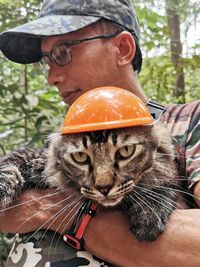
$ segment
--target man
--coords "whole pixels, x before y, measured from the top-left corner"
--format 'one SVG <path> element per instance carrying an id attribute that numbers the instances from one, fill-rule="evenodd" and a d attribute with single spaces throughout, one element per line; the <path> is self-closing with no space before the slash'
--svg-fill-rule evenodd
<path id="1" fill-rule="evenodd" d="M 84 92 L 96 87 L 110 85 L 124 88 L 136 94 L 143 101 L 147 103 L 147 99 L 137 81 L 134 73 L 140 71 L 142 60 L 138 42 L 139 36 L 138 21 L 129 1 L 119 0 L 102 1 L 94 0 L 77 1 L 49 0 L 44 2 L 39 19 L 3 33 L 0 36 L 0 46 L 2 51 L 9 59 L 19 63 L 31 63 L 41 60 L 49 66 L 48 80 L 49 84 L 54 85 L 58 88 L 60 94 L 66 103 L 70 104 Z M 197 267 L 200 263 L 199 249 L 200 245 L 200 231 L 198 226 L 200 222 L 200 210 L 178 210 L 172 215 L 166 231 L 158 240 L 152 243 L 140 243 L 134 239 L 129 231 L 127 221 L 123 213 L 117 211 L 108 213 L 98 212 L 86 229 L 83 236 L 85 243 L 85 250 L 117 266 L 132 266 L 169 267 L 181 265 L 187 267 Z M 51 232 L 35 232 L 37 233 L 17 237 L 6 266 L 88 266 L 113 266 L 108 263 L 104 264 L 98 259 L 88 254 L 84 251 L 77 253 L 62 242 L 53 245 L 51 241 L 54 236 Z M 25 192 L 17 202 L 15 210 L 8 210 L 0 223 L 0 229 L 9 232 L 14 232 L 18 231 L 22 233 L 33 231 L 39 228 L 48 229 L 63 233 L 70 218 L 64 220 L 66 213 L 55 221 L 53 216 L 67 204 L 66 195 L 62 194 L 56 195 L 48 191 L 45 197 L 38 192 Z M 171 131 L 173 136 L 178 137 L 184 136 L 184 144 L 177 138 L 178 144 L 182 155 L 186 154 L 188 161 L 181 162 L 181 171 L 187 174 L 189 186 L 199 196 L 199 182 L 199 142 L 196 137 L 199 124 L 199 101 L 194 103 L 177 107 L 173 106 L 166 110 L 161 118 Z M 163 112 L 162 107 L 150 103 L 147 105 L 157 120 Z M 58 250 L 48 251 L 51 246 L 58 246 Z M 19 204 L 25 202 L 24 206 Z"/>

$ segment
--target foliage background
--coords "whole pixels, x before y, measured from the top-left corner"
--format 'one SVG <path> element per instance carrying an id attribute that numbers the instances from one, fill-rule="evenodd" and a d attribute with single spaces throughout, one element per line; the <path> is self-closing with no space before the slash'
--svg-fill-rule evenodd
<path id="1" fill-rule="evenodd" d="M 136 8 L 141 27 L 141 39 L 140 41 L 144 57 L 143 66 L 139 79 L 148 97 L 163 104 L 168 104 L 174 102 L 188 102 L 200 98 L 200 58 L 199 54 L 200 50 L 200 36 L 197 35 L 200 24 L 199 6 L 199 0 L 159 0 L 150 0 L 140 1 L 132 0 Z M 48 86 L 45 78 L 46 74 L 44 69 L 37 64 L 24 66 L 16 64 L 5 59 L 0 51 L 0 157 L 17 147 L 28 146 L 38 146 L 42 145 L 47 134 L 49 133 L 62 123 L 63 117 L 67 108 L 58 95 L 56 89 Z M 42 2 L 38 0 L 0 0 L 0 32 L 31 20 L 38 14 Z M 4 233 L 0 237 L 0 266 L 3 266 L 9 249 L 9 240 Z M 172 30 L 176 28 L 180 31 L 180 36 L 175 35 L 175 46 L 172 36 Z M 181 86 L 176 86 L 181 74 L 182 82 Z M 172 48 L 180 48 L 176 54 Z M 169 21 L 172 21 L 173 27 L 169 27 Z M 174 55 L 177 60 L 174 60 Z"/>

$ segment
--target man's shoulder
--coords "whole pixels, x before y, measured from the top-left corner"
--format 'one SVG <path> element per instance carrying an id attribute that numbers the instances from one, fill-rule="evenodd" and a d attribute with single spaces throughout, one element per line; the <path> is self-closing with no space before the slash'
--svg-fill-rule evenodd
<path id="1" fill-rule="evenodd" d="M 186 121 L 190 118 L 194 116 L 197 118 L 200 116 L 200 100 L 197 100 L 192 102 L 184 104 L 172 104 L 166 107 L 162 115 L 162 120 L 170 122 L 171 121 Z"/>
<path id="2" fill-rule="evenodd" d="M 165 124 L 172 134 L 174 136 L 179 136 L 187 134 L 187 135 L 197 127 L 200 123 L 200 102 L 199 100 L 184 104 L 174 104 L 167 106 L 161 117 L 161 121 Z"/>

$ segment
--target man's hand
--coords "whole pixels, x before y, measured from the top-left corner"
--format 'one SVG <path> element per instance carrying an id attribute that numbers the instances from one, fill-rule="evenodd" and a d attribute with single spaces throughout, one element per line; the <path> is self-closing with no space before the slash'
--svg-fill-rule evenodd
<path id="1" fill-rule="evenodd" d="M 66 193 L 62 193 L 55 190 L 49 189 L 44 191 L 27 191 L 21 194 L 19 198 L 13 202 L 11 206 L 8 208 L 1 209 L 0 216 L 0 231 L 8 232 L 13 233 L 23 233 L 37 230 L 38 229 L 50 229 L 59 232 L 63 232 L 70 226 L 66 224 L 72 221 L 71 219 L 75 211 L 80 207 L 80 203 L 77 205 L 77 201 L 80 197 L 77 191 L 70 190 Z"/>

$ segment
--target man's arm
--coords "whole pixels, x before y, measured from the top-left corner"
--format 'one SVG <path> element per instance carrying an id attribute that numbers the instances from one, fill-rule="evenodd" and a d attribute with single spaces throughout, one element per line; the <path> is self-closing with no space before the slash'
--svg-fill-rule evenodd
<path id="1" fill-rule="evenodd" d="M 122 266 L 129 267 L 133 266 L 138 267 L 173 267 L 177 266 L 186 267 L 199 267 L 200 265 L 200 215 L 200 209 L 195 209 L 191 210 L 178 210 L 173 213 L 168 224 L 166 231 L 155 242 L 149 243 L 140 243 L 134 238 L 128 228 L 128 222 L 125 216 L 120 212 L 97 213 L 97 214 L 88 226 L 84 235 L 85 245 L 86 249 L 93 254 L 118 266 Z"/>
<path id="2" fill-rule="evenodd" d="M 145 267 L 169 267 L 182 265 L 180 267 L 199 267 L 200 261 L 200 256 L 199 252 L 200 246 L 200 209 L 192 210 L 177 210 L 171 217 L 165 233 L 159 237 L 157 241 L 150 243 L 140 243 L 135 239 L 129 230 L 127 218 L 123 212 L 105 212 L 99 211 L 87 227 L 84 234 L 85 246 L 88 251 L 103 259 L 109 261 L 118 266 L 124 266 L 128 267 L 132 266 Z M 47 220 L 69 202 L 68 199 L 56 206 L 54 204 L 66 199 L 69 195 L 63 194 L 57 194 L 50 197 L 44 197 L 46 193 L 46 196 L 55 193 L 48 190 L 44 193 L 34 192 L 27 192 L 22 195 L 16 204 L 26 201 L 24 205 L 21 205 L 12 210 L 6 211 L 0 221 L 0 230 L 8 232 L 16 232 L 17 226 L 22 225 L 17 231 L 20 232 L 27 232 L 35 230 L 43 224 L 46 229 L 52 222 Z M 50 230 L 56 230 L 64 217 L 64 215 L 50 226 Z M 64 229 L 69 216 L 58 230 Z M 34 214 L 36 214 L 30 221 L 29 218 Z M 43 222 L 47 222 L 46 226 Z M 74 192 L 70 192 L 72 195 Z"/>
<path id="3" fill-rule="evenodd" d="M 12 205 L 7 208 L 2 208 L 0 211 L 0 231 L 4 232 L 15 233 L 25 233 L 37 230 L 38 228 L 45 229 L 58 230 L 60 232 L 66 229 L 66 222 L 69 221 L 73 213 L 70 212 L 76 204 L 77 192 L 72 190 L 67 193 L 62 193 L 51 189 L 47 189 L 42 191 L 35 191 L 33 190 L 22 193 L 17 200 L 13 201 Z M 54 215 L 66 207 L 66 211 L 56 216 Z M 68 217 L 65 219 L 67 213 L 70 213 Z"/>

